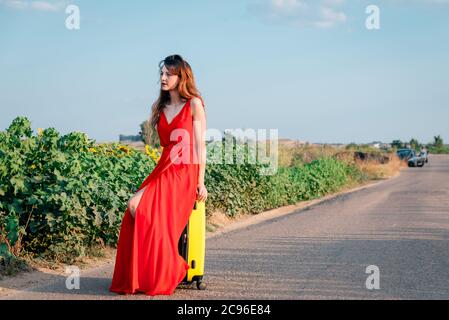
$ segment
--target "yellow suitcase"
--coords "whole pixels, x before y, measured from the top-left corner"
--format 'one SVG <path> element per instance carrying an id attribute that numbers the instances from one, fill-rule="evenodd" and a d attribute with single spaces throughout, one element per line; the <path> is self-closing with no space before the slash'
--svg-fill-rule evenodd
<path id="1" fill-rule="evenodd" d="M 178 247 L 179 253 L 188 263 L 190 267 L 187 272 L 186 276 L 182 282 L 188 284 L 196 281 L 197 288 L 200 290 L 206 289 L 206 285 L 203 281 L 205 254 L 205 235 L 206 231 L 205 228 L 206 224 L 205 209 L 205 202 L 196 200 L 194 206 L 194 207 L 188 222 L 179 240 Z"/>

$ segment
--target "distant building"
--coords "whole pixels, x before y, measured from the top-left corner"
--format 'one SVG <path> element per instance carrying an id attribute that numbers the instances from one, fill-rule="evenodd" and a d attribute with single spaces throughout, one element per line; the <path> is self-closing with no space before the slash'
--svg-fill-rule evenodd
<path id="1" fill-rule="evenodd" d="M 386 149 L 391 148 L 391 144 L 389 143 L 384 143 L 380 141 L 375 141 L 373 142 L 368 144 L 369 146 L 379 149 Z"/>
<path id="2" fill-rule="evenodd" d="M 131 142 L 138 142 L 142 141 L 142 136 L 140 135 L 124 135 L 120 134 L 119 137 L 119 141 L 120 143 Z"/>
<path id="3" fill-rule="evenodd" d="M 317 143 L 313 143 L 310 145 L 324 147 L 328 146 L 329 147 L 342 148 L 346 146 L 346 144 L 340 143 L 330 143 L 324 142 L 326 143 L 315 142 Z"/>
<path id="4" fill-rule="evenodd" d="M 383 144 L 381 143 L 383 142 L 376 141 L 371 143 L 370 142 L 369 146 L 379 149 L 380 149 Z"/>

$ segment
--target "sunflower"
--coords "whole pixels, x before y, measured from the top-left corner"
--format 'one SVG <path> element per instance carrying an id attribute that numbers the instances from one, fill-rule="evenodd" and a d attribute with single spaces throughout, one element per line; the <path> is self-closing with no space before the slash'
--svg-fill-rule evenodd
<path id="1" fill-rule="evenodd" d="M 126 152 L 128 155 L 130 151 L 130 150 L 127 146 L 121 145 L 118 147 L 118 150 Z"/>
<path id="2" fill-rule="evenodd" d="M 147 143 L 145 146 L 145 148 L 147 155 L 151 155 L 151 152 L 150 147 Z"/>
<path id="3" fill-rule="evenodd" d="M 145 145 L 146 154 L 152 158 L 156 163 L 159 161 L 160 157 L 157 151 L 158 151 L 157 148 L 152 148 L 148 145 Z"/>

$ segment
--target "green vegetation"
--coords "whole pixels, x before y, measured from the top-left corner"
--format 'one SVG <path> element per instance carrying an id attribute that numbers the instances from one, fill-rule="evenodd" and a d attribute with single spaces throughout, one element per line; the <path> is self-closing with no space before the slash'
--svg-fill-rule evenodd
<path id="1" fill-rule="evenodd" d="M 247 164 L 237 165 L 215 164 L 206 166 L 206 182 L 209 194 L 207 214 L 219 209 L 232 217 L 238 214 L 255 213 L 282 206 L 296 203 L 300 201 L 313 199 L 338 190 L 342 187 L 351 184 L 360 182 L 367 177 L 355 166 L 336 159 L 332 157 L 322 157 L 304 165 L 289 167 L 280 167 L 275 175 L 260 175 L 261 164 Z"/>
<path id="2" fill-rule="evenodd" d="M 86 251 L 89 247 L 100 244 L 115 245 L 121 220 L 128 200 L 135 190 L 156 164 L 155 159 L 141 152 L 137 152 L 116 144 L 110 146 L 96 145 L 83 133 L 75 132 L 62 136 L 53 128 L 39 131 L 38 135 L 33 135 L 29 121 L 23 117 L 17 117 L 5 132 L 0 132 L 0 264 L 3 270 L 11 259 L 29 252 L 54 261 L 72 262 L 75 258 L 86 255 Z"/>
<path id="3" fill-rule="evenodd" d="M 439 134 L 438 136 L 434 136 L 434 141 L 433 143 L 428 145 L 428 149 L 430 153 L 437 154 L 449 154 L 449 146 L 445 145 L 444 144 L 443 140 Z"/>

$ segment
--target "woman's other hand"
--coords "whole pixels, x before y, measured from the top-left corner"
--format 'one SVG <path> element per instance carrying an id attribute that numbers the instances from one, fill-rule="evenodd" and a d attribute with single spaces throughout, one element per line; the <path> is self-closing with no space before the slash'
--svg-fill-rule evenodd
<path id="1" fill-rule="evenodd" d="M 197 200 L 202 201 L 206 201 L 208 194 L 207 190 L 204 184 L 198 184 L 197 187 Z"/>

